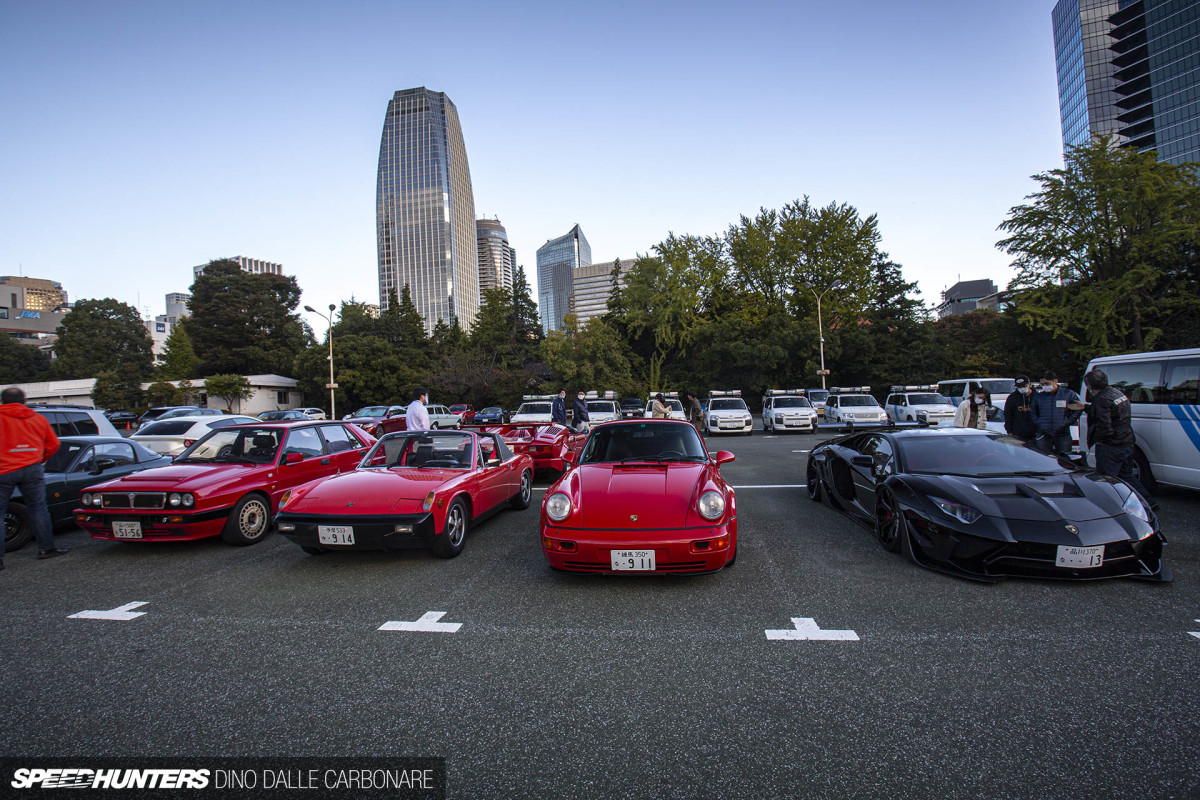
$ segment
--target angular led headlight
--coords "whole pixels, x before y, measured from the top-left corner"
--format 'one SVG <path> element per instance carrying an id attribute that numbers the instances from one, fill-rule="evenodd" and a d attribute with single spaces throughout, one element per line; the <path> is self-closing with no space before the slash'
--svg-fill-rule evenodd
<path id="1" fill-rule="evenodd" d="M 930 498 L 940 510 L 949 516 L 953 517 L 966 524 L 971 524 L 983 516 L 981 512 L 971 507 L 932 496 Z"/>
<path id="2" fill-rule="evenodd" d="M 1127 513 L 1152 525 L 1149 512 L 1141 501 L 1136 492 L 1131 490 L 1128 496 L 1123 503 L 1123 510 Z"/>
<path id="3" fill-rule="evenodd" d="M 708 490 L 701 495 L 698 502 L 698 510 L 701 516 L 711 521 L 718 519 L 722 516 L 725 510 L 725 501 L 722 495 L 718 492 L 714 490 Z"/>
<path id="4" fill-rule="evenodd" d="M 570 515 L 572 508 L 572 504 L 570 498 L 565 494 L 560 492 L 556 492 L 547 499 L 545 508 L 548 516 L 555 521 L 562 521 Z"/>

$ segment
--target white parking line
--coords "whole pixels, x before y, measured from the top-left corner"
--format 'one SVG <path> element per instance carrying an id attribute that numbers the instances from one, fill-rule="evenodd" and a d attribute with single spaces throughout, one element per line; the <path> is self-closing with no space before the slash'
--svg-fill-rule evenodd
<path id="1" fill-rule="evenodd" d="M 794 450 L 791 452 L 796 453 L 809 453 L 812 451 L 808 450 Z"/>
<path id="2" fill-rule="evenodd" d="M 1188 633 L 1194 637 L 1200 638 L 1200 631 L 1189 631 Z M 1196 619 L 1193 621 L 1197 622 L 1200 622 L 1200 619 Z"/>
<path id="3" fill-rule="evenodd" d="M 827 641 L 858 641 L 859 637 L 854 630 L 821 630 L 813 618 L 791 618 L 795 629 L 765 630 L 766 638 L 770 640 L 804 640 Z"/>
<path id="4" fill-rule="evenodd" d="M 376 630 L 387 631 L 425 632 L 456 633 L 461 627 L 462 623 L 443 623 L 438 621 L 448 612 L 429 611 L 415 621 L 389 621 Z"/>
<path id="5" fill-rule="evenodd" d="M 146 614 L 148 612 L 132 611 L 132 609 L 148 604 L 148 601 L 134 601 L 110 610 L 85 610 L 68 616 L 69 619 L 95 619 L 121 621 L 129 621 Z"/>

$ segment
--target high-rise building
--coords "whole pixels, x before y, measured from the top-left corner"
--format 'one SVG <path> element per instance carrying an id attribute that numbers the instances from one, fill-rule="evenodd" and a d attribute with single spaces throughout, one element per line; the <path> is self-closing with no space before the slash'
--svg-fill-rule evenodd
<path id="1" fill-rule="evenodd" d="M 67 305 L 67 295 L 60 282 L 20 276 L 0 276 L 0 305 L 12 311 L 26 310 L 31 311 L 52 311 Z"/>
<path id="2" fill-rule="evenodd" d="M 581 267 L 575 270 L 573 276 L 573 289 L 569 304 L 569 311 L 576 316 L 578 325 L 582 327 L 590 320 L 603 315 L 608 311 L 607 303 L 614 289 L 625 285 L 625 274 L 634 262 L 617 259 L 610 262 L 603 262 Z"/>
<path id="3" fill-rule="evenodd" d="M 481 302 L 484 291 L 495 288 L 504 288 L 511 291 L 516 263 L 515 249 L 509 245 L 506 230 L 498 220 L 481 219 L 476 221 L 479 279 Z"/>
<path id="4" fill-rule="evenodd" d="M 1064 147 L 1086 143 L 1095 135 L 1114 134 L 1120 143 L 1145 151 L 1156 150 L 1160 161 L 1176 164 L 1200 160 L 1200 0 L 1059 0 L 1052 13 Z"/>
<path id="5" fill-rule="evenodd" d="M 573 273 L 576 268 L 591 265 L 591 249 L 580 227 L 577 223 L 566 235 L 547 241 L 536 253 L 540 320 L 545 333 L 562 329 L 564 315 L 569 311 L 570 297 L 573 290 Z"/>
<path id="6" fill-rule="evenodd" d="M 457 109 L 445 94 L 421 87 L 396 92 L 388 104 L 381 141 L 377 178 L 377 236 L 380 306 L 386 310 L 390 291 L 399 297 L 407 284 L 416 308 L 425 320 L 426 330 L 431 331 L 438 321 L 457 322 L 466 331 L 473 323 L 479 307 L 479 289 L 474 202 L 465 146 Z"/>
<path id="7" fill-rule="evenodd" d="M 190 316 L 190 311 L 187 305 L 191 298 L 191 294 L 180 292 L 165 294 L 166 316 L 170 318 L 172 323 L 176 322 L 180 319 Z"/>
<path id="8" fill-rule="evenodd" d="M 238 263 L 242 270 L 254 274 L 270 274 L 283 276 L 283 268 L 281 264 L 242 256 L 238 255 L 217 260 L 229 260 Z M 194 277 L 199 277 L 208 265 L 204 264 L 193 267 Z"/>
<path id="9" fill-rule="evenodd" d="M 993 301 L 1001 294 L 996 284 L 990 279 L 976 280 L 960 281 L 942 292 L 942 301 L 937 307 L 936 311 L 939 319 L 988 307 L 993 307 L 997 304 Z"/>

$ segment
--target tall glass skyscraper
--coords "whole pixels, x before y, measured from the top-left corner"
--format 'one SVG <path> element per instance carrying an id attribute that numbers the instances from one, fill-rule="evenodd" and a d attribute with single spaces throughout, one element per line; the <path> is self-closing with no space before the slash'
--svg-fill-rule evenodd
<path id="1" fill-rule="evenodd" d="M 416 307 L 424 319 L 428 333 L 440 319 L 448 324 L 456 320 L 464 330 L 469 330 L 479 309 L 479 293 L 474 202 L 465 146 L 456 107 L 445 94 L 421 87 L 396 92 L 387 109 L 380 148 L 377 183 L 377 235 L 380 305 L 385 310 L 391 290 L 399 297 L 407 283 Z"/>
<path id="2" fill-rule="evenodd" d="M 1093 135 L 1114 134 L 1123 143 L 1143 151 L 1156 150 L 1160 160 L 1176 164 L 1200 160 L 1200 0 L 1059 0 L 1052 13 L 1064 147 L 1088 142 Z"/>
<path id="3" fill-rule="evenodd" d="M 537 266 L 540 321 L 545 333 L 555 330 L 562 330 L 564 315 L 570 311 L 570 299 L 573 289 L 574 269 L 591 264 L 591 249 L 580 227 L 577 223 L 566 235 L 547 241 L 537 252 Z"/>
<path id="4" fill-rule="evenodd" d="M 481 303 L 483 293 L 487 290 L 500 287 L 511 290 L 516 262 L 515 249 L 509 245 L 506 230 L 498 220 L 481 219 L 476 221 L 476 227 Z"/>

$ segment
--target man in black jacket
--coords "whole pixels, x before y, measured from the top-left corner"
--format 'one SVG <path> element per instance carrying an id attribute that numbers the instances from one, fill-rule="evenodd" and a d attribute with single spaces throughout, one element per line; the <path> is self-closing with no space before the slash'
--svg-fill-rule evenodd
<path id="1" fill-rule="evenodd" d="M 588 430 L 590 419 L 585 393 L 581 390 L 579 390 L 572 409 L 572 431 L 579 433 L 584 432 Z"/>
<path id="2" fill-rule="evenodd" d="M 1028 377 L 1022 376 L 1015 379 L 1016 390 L 1009 395 L 1006 401 L 1004 411 L 1004 421 L 1005 429 L 1008 434 L 1031 443 L 1037 435 L 1037 425 L 1032 415 L 1032 388 Z"/>
<path id="3" fill-rule="evenodd" d="M 1131 424 L 1131 408 L 1129 400 L 1121 391 L 1110 386 L 1106 373 L 1099 369 L 1094 369 L 1085 375 L 1084 380 L 1092 400 L 1087 406 L 1087 446 L 1095 446 L 1096 467 L 1099 472 L 1126 481 L 1152 507 L 1158 507 L 1134 473 L 1133 450 L 1135 439 Z"/>

